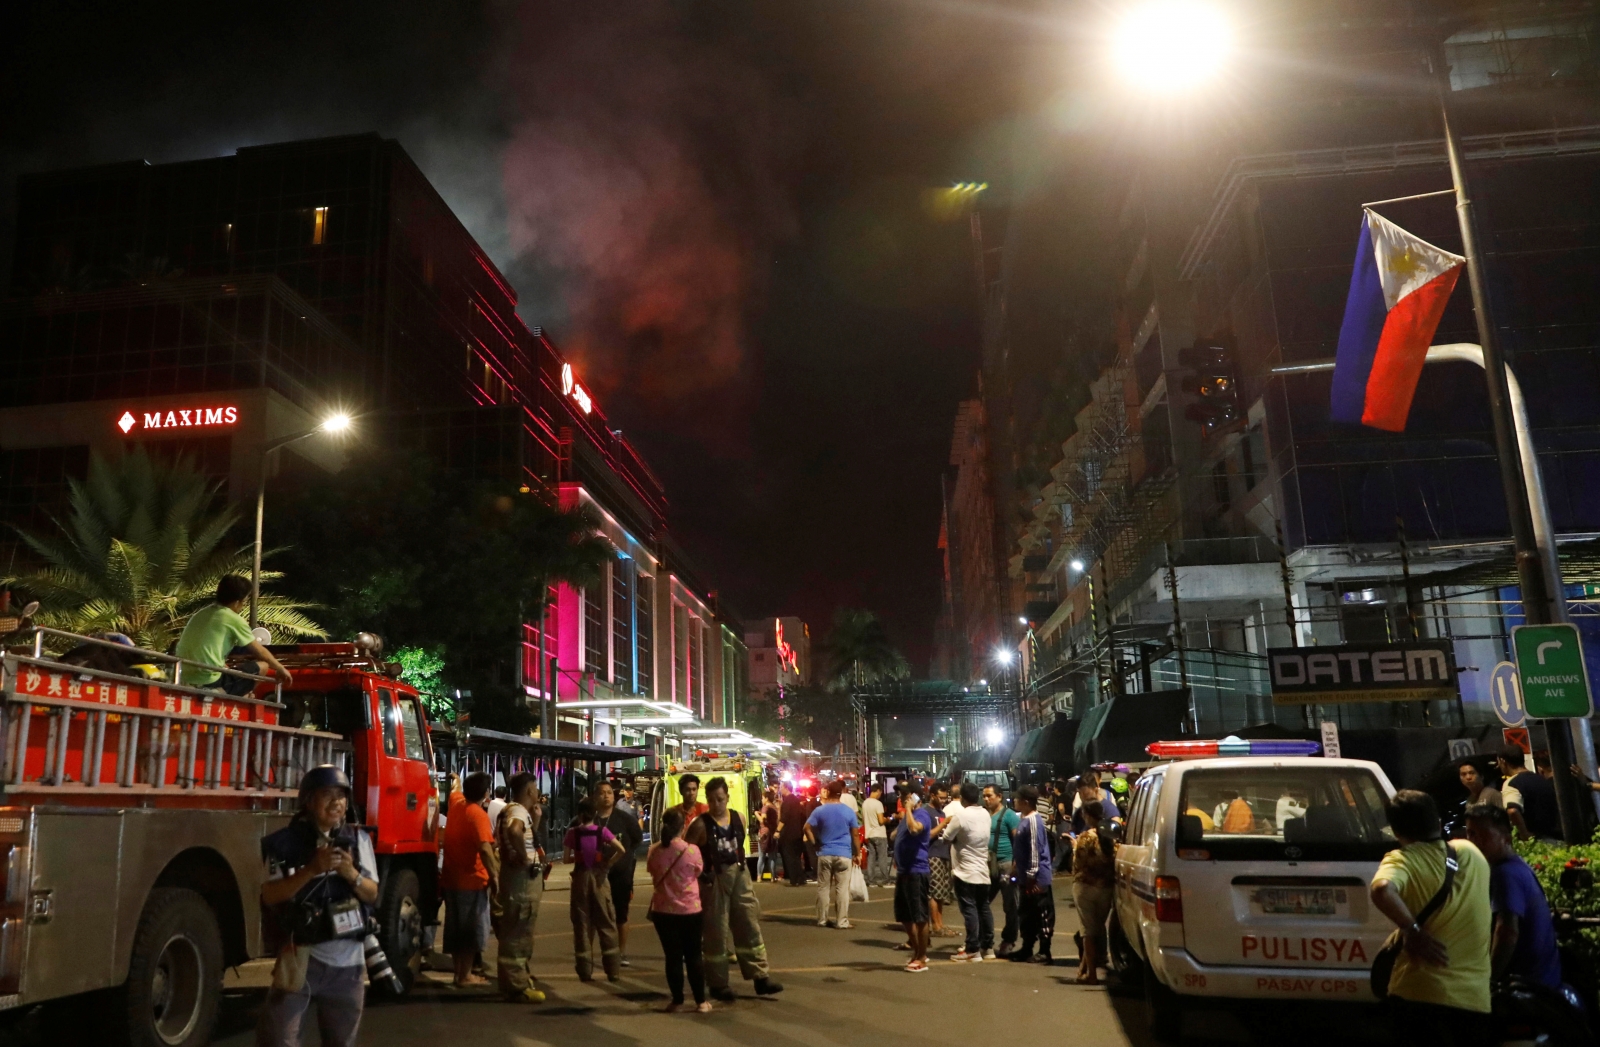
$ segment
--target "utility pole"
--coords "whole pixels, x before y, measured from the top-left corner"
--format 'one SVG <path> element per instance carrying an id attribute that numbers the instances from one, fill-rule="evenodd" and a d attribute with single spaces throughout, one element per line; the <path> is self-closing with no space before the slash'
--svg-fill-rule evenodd
<path id="1" fill-rule="evenodd" d="M 1180 675 L 1180 686 L 1186 693 L 1189 711 L 1191 733 L 1198 735 L 1199 729 L 1197 705 L 1193 694 L 1189 692 L 1186 651 L 1179 598 L 1179 584 L 1171 542 L 1164 543 L 1166 563 L 1166 584 L 1172 597 L 1173 613 L 1173 643 L 1177 658 Z"/>
<path id="2" fill-rule="evenodd" d="M 1463 248 L 1484 367 L 1496 451 L 1511 532 L 1525 621 L 1531 624 L 1551 624 L 1565 619 L 1565 597 L 1558 570 L 1548 571 L 1537 544 L 1529 492 L 1520 457 L 1504 359 L 1487 286 L 1486 264 L 1477 227 L 1476 214 L 1457 131 L 1452 116 L 1449 68 L 1442 42 L 1433 45 L 1428 56 L 1436 87 Z M 1546 721 L 1546 733 L 1554 774 L 1553 778 L 1564 838 L 1570 843 L 1582 842 L 1584 835 L 1580 796 L 1570 771 L 1575 756 L 1571 726 L 1567 721 Z"/>

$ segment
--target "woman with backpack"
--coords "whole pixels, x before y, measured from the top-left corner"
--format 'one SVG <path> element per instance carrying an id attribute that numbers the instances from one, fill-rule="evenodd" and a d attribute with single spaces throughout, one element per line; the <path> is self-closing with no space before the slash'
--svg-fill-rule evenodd
<path id="1" fill-rule="evenodd" d="M 610 866 L 624 855 L 624 847 L 610 830 L 595 823 L 595 802 L 587 796 L 578 804 L 577 821 L 564 835 L 564 863 L 573 865 L 569 907 L 574 933 L 575 968 L 581 981 L 590 982 L 593 976 L 592 938 L 598 936 L 601 947 L 601 963 L 609 980 L 616 983 L 620 976 L 620 948 L 615 914 L 608 878 Z"/>
<path id="2" fill-rule="evenodd" d="M 648 915 L 659 936 L 665 958 L 665 972 L 673 1000 L 665 1009 L 668 1013 L 679 1011 L 684 1006 L 684 974 L 686 970 L 698 1013 L 711 1012 L 712 1006 L 707 999 L 703 973 L 701 940 L 703 916 L 698 880 L 704 864 L 700 849 L 685 842 L 681 837 L 684 827 L 683 812 L 673 808 L 663 815 L 658 841 L 649 849 L 646 865 L 654 886 Z"/>
<path id="3" fill-rule="evenodd" d="M 1091 800 L 1082 804 L 1080 811 L 1085 827 L 1073 844 L 1072 871 L 1074 904 L 1080 921 L 1083 940 L 1077 984 L 1099 985 L 1098 969 L 1105 954 L 1105 936 L 1113 899 L 1115 843 L 1111 833 L 1101 827 L 1105 809 L 1099 800 Z"/>

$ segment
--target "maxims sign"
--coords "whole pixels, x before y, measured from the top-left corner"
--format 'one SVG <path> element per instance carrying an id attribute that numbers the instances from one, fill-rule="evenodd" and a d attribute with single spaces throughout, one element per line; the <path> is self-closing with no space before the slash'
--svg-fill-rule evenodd
<path id="1" fill-rule="evenodd" d="M 158 410 L 124 410 L 114 424 L 125 435 L 131 435 L 135 432 L 179 430 L 210 429 L 232 426 L 238 422 L 239 414 L 238 407 L 231 405 L 221 405 L 209 407 Z"/>

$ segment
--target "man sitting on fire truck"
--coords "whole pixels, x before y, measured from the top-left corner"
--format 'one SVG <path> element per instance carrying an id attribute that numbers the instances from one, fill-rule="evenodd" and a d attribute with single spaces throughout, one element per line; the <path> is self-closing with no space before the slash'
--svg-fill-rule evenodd
<path id="1" fill-rule="evenodd" d="M 194 612 L 185 626 L 176 645 L 176 653 L 180 658 L 210 666 L 225 666 L 227 657 L 237 649 L 243 649 L 259 661 L 238 665 L 240 671 L 259 676 L 262 662 L 270 667 L 288 688 L 292 682 L 292 676 L 265 646 L 256 640 L 249 625 L 240 614 L 252 591 L 251 581 L 238 575 L 225 575 L 219 580 L 214 602 Z M 190 666 L 183 674 L 182 682 L 196 687 L 217 689 L 234 696 L 249 695 L 254 689 L 257 681 Z"/>

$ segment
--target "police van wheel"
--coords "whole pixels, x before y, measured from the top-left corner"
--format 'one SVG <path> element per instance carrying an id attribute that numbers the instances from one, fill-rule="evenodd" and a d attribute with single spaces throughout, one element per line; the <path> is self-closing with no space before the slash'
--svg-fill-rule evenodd
<path id="1" fill-rule="evenodd" d="M 409 993 L 421 969 L 423 916 L 420 904 L 420 883 L 415 870 L 404 868 L 395 871 L 388 877 L 377 917 L 380 925 L 379 939 L 392 969 L 399 980 L 402 990 L 398 995 L 391 987 L 379 981 L 374 990 L 381 996 L 391 998 Z"/>
<path id="2" fill-rule="evenodd" d="M 152 891 L 143 911 L 134 940 L 127 982 L 115 992 L 110 1031 L 129 1047 L 195 1047 L 209 1042 L 220 1004 L 223 969 L 223 942 L 214 912 L 200 895 L 187 889 L 163 888 Z"/>
<path id="3" fill-rule="evenodd" d="M 1157 979 L 1153 971 L 1147 969 L 1143 972 L 1145 1008 L 1151 1034 L 1160 1043 L 1176 1043 L 1182 1038 L 1182 1006 L 1180 997 Z"/>

